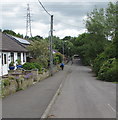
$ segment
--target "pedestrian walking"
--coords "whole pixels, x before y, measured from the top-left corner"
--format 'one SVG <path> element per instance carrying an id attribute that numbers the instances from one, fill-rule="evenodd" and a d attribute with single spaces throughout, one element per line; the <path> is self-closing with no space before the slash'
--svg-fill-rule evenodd
<path id="1" fill-rule="evenodd" d="M 63 71 L 64 68 L 64 63 L 60 63 L 62 64 L 60 66 Z"/>

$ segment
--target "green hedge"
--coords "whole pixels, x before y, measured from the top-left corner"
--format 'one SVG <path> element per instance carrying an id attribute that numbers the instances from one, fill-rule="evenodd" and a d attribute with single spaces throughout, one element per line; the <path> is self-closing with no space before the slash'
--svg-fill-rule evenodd
<path id="1" fill-rule="evenodd" d="M 38 63 L 30 63 L 28 62 L 23 65 L 23 69 L 28 70 L 34 69 L 38 69 L 40 72 L 42 70 L 42 66 Z"/>
<path id="2" fill-rule="evenodd" d="M 118 63 L 116 59 L 114 58 L 110 59 L 108 59 L 108 60 L 104 62 L 100 69 L 98 73 L 98 79 L 105 81 L 114 82 L 118 82 L 118 74 L 117 76 L 118 72 L 118 66 L 117 68 L 118 64 Z"/>

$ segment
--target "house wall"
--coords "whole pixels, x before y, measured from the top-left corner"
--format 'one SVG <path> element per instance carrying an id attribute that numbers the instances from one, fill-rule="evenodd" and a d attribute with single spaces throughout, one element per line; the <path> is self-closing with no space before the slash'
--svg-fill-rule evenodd
<path id="1" fill-rule="evenodd" d="M 1 72 L 0 76 L 5 75 L 9 74 L 8 73 L 8 52 L 1 52 L 1 60 L 0 64 L 1 68 Z M 2 58 L 3 58 L 3 65 L 2 62 Z M 3 57 L 2 57 L 2 56 L 3 56 Z"/>
<path id="2" fill-rule="evenodd" d="M 0 52 L 0 76 L 2 76 L 2 52 Z"/>
<path id="3" fill-rule="evenodd" d="M 0 52 L 0 76 L 2 76 L 8 74 L 8 70 L 9 70 L 9 65 L 11 63 L 11 52 Z M 26 62 L 26 53 L 24 53 L 24 55 L 23 55 L 23 53 L 21 53 L 21 64 L 24 64 Z M 2 53 L 3 53 L 3 56 L 4 56 L 4 53 L 6 55 L 6 64 L 5 63 L 2 65 Z M 15 64 L 14 65 L 16 66 L 16 61 L 18 58 L 17 52 L 14 52 L 14 62 L 15 62 Z M 5 58 L 3 57 L 3 59 Z M 23 57 L 24 56 L 24 57 Z M 24 60 L 23 59 L 24 59 Z M 4 61 L 4 60 L 3 60 Z M 15 69 L 16 69 L 16 68 Z"/>
<path id="4" fill-rule="evenodd" d="M 11 60 L 11 55 L 9 51 L 8 53 L 8 66 L 10 64 Z"/>

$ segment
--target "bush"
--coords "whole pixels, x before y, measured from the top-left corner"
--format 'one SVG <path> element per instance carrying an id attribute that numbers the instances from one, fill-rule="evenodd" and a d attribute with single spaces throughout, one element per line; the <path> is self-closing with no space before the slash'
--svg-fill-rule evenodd
<path id="1" fill-rule="evenodd" d="M 107 60 L 106 55 L 103 53 L 105 52 L 102 53 L 96 57 L 96 58 L 93 63 L 93 70 L 96 74 L 97 76 L 98 74 L 98 73 L 103 63 L 103 62 Z"/>
<path id="2" fill-rule="evenodd" d="M 4 79 L 2 81 L 2 87 L 5 87 L 10 85 L 10 82 L 8 78 Z"/>
<path id="3" fill-rule="evenodd" d="M 101 67 L 99 72 L 98 73 L 98 79 L 111 82 L 118 82 L 118 74 L 117 76 L 118 70 L 118 66 L 117 68 L 118 63 L 115 58 L 111 58 L 113 59 L 109 59 L 103 63 L 102 67 Z"/>
<path id="4" fill-rule="evenodd" d="M 28 63 L 28 62 L 24 64 L 23 65 L 23 69 L 28 70 L 35 69 L 36 68 L 34 64 L 32 63 Z"/>
<path id="5" fill-rule="evenodd" d="M 42 69 L 42 65 L 38 63 L 33 63 L 36 69 L 37 68 L 40 72 Z"/>
<path id="6" fill-rule="evenodd" d="M 27 63 L 29 62 L 25 63 L 23 66 L 23 69 L 27 70 L 38 69 L 40 72 L 42 68 L 42 66 L 38 63 Z"/>
<path id="7" fill-rule="evenodd" d="M 54 56 L 54 63 L 61 63 L 63 59 L 63 55 L 60 53 L 55 53 Z"/>

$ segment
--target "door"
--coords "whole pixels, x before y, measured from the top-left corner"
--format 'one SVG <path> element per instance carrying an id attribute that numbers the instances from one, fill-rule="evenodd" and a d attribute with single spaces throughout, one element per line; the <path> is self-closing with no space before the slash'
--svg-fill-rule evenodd
<path id="1" fill-rule="evenodd" d="M 8 74 L 8 60 L 7 53 L 2 53 L 2 75 L 4 75 Z"/>

